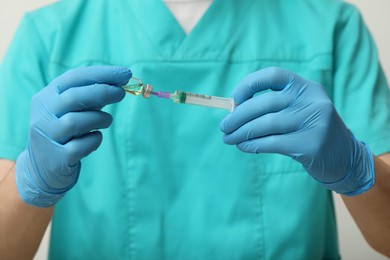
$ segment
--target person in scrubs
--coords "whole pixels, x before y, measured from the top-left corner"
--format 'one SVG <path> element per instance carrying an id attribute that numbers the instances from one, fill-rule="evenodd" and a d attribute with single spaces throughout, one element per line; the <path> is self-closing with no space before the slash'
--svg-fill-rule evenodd
<path id="1" fill-rule="evenodd" d="M 52 218 L 50 259 L 340 259 L 331 190 L 340 193 L 368 242 L 379 252 L 389 255 L 390 232 L 380 232 L 389 228 L 390 110 L 388 85 L 378 61 L 376 48 L 356 8 L 343 2 L 322 0 L 294 1 L 219 0 L 175 3 L 156 0 L 136 1 L 99 1 L 69 0 L 56 3 L 25 15 L 0 68 L 0 159 L 0 259 L 27 259 L 33 257 L 48 224 Z M 222 110 L 175 104 L 162 99 L 126 95 L 123 87 L 134 76 L 162 91 L 172 92 L 178 90 L 234 98 L 236 107 L 232 113 Z"/>

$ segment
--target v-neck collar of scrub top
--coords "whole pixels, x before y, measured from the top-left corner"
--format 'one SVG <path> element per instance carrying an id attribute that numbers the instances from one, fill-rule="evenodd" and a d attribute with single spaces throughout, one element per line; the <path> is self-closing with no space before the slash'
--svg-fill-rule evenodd
<path id="1" fill-rule="evenodd" d="M 226 46 L 238 26 L 245 17 L 246 10 L 254 0 L 214 0 L 195 26 L 188 35 L 185 32 L 164 2 L 160 0 L 132 0 L 129 1 L 134 19 L 141 28 L 158 54 L 160 54 L 162 59 L 180 59 L 190 56 L 187 54 L 195 52 L 214 52 L 221 53 Z M 225 19 L 225 12 L 235 12 L 235 14 L 230 16 L 229 20 Z"/>

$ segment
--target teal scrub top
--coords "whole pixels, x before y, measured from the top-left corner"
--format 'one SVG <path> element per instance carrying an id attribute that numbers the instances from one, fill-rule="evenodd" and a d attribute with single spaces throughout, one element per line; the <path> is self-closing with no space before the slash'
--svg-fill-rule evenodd
<path id="1" fill-rule="evenodd" d="M 155 97 L 148 99 L 128 95 L 123 101 L 105 108 L 115 118 L 112 127 L 103 131 L 104 139 L 100 148 L 82 162 L 82 171 L 78 183 L 55 208 L 50 247 L 50 259 L 339 259 L 335 219 L 331 194 L 309 176 L 299 163 L 287 157 L 274 154 L 247 154 L 223 143 L 219 124 L 228 111 L 172 103 Z M 376 48 L 358 12 L 353 6 L 334 0 L 215 0 L 190 34 L 186 35 L 166 6 L 159 0 L 129 1 L 95 0 L 65 0 L 30 13 L 24 17 L 0 69 L 0 157 L 15 160 L 27 144 L 30 98 L 57 76 L 74 67 L 94 65 L 121 65 L 131 68 L 135 76 L 163 91 L 181 90 L 225 97 L 229 97 L 237 83 L 248 73 L 270 66 L 279 66 L 322 83 L 343 119 L 357 137 L 368 144 L 376 155 L 390 151 L 390 109 L 387 83 L 378 61 Z"/>

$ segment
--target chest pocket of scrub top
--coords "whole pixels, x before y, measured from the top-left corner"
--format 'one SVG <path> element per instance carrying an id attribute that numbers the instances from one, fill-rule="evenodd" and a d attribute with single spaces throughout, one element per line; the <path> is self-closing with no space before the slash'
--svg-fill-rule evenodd
<path id="1" fill-rule="evenodd" d="M 322 85 L 331 99 L 333 98 L 332 56 L 330 55 L 319 55 L 315 58 L 308 61 L 296 61 L 292 62 L 287 59 L 277 62 L 256 64 L 261 68 L 275 66 L 292 71 L 302 77 L 319 83 Z M 301 164 L 286 156 L 277 154 L 260 154 L 256 159 L 261 175 L 265 175 L 286 174 L 300 172 L 305 172 Z M 306 140 L 310 142 L 310 137 Z"/>

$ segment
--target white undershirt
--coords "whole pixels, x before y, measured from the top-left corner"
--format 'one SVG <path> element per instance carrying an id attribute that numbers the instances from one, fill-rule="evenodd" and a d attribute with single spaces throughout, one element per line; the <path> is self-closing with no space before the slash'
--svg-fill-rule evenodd
<path id="1" fill-rule="evenodd" d="M 162 0 L 167 6 L 183 29 L 187 34 L 192 30 L 211 4 L 213 0 Z"/>

